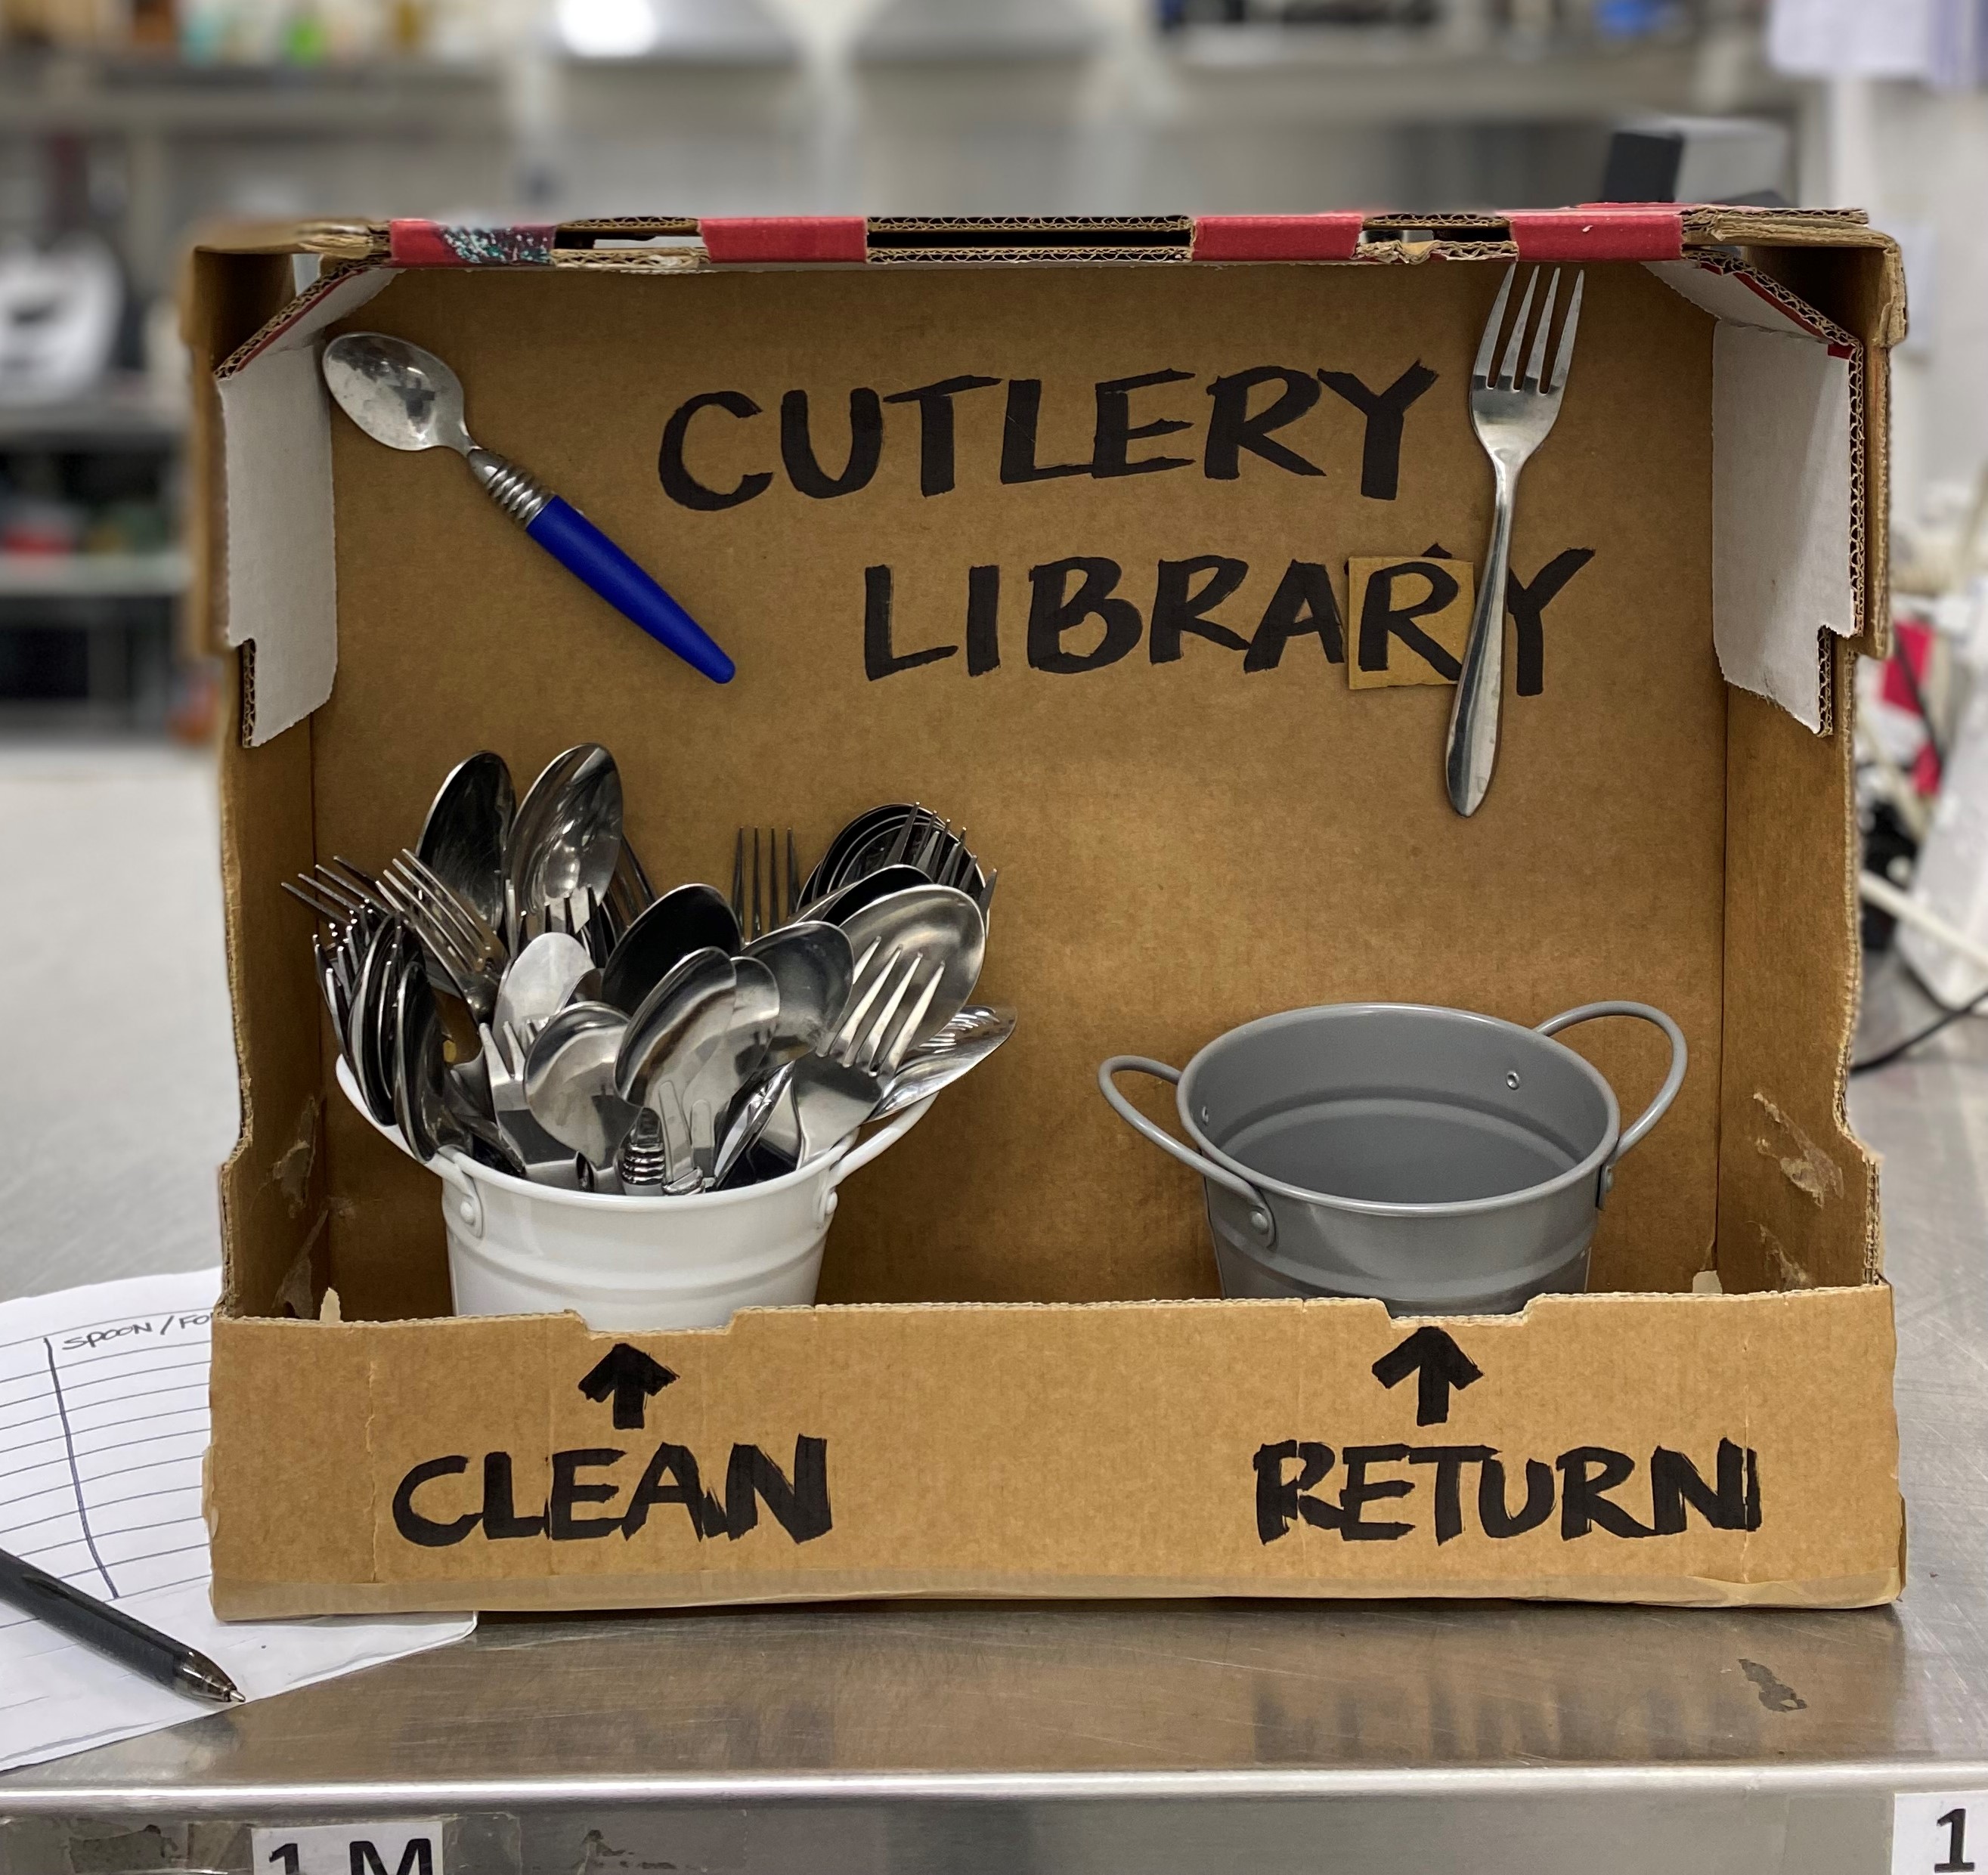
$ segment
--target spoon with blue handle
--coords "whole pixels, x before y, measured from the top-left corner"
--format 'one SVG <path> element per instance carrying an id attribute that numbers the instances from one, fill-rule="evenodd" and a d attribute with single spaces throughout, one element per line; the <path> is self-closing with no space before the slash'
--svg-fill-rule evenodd
<path id="1" fill-rule="evenodd" d="M 507 459 L 478 445 L 465 429 L 462 385 L 445 362 L 423 349 L 386 333 L 364 333 L 340 336 L 326 346 L 321 364 L 330 391 L 349 417 L 373 439 L 392 448 L 416 452 L 442 446 L 461 454 L 493 501 L 550 555 L 607 602 L 694 668 L 720 684 L 735 674 L 733 661 L 671 596 L 583 515 Z"/>

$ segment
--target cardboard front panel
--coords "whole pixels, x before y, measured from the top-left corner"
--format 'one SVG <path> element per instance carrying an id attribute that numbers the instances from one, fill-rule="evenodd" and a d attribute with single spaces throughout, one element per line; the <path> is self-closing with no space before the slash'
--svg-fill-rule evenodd
<path id="1" fill-rule="evenodd" d="M 218 1322 L 213 1502 L 215 1605 L 229 1616 L 416 1607 L 541 1608 L 931 1593 L 1576 1594 L 1596 1600 L 1861 1604 L 1896 1593 L 1901 1559 L 1888 1290 L 1875 1285 L 1796 1296 L 1542 1299 L 1523 1317 L 1413 1325 L 1365 1302 L 1185 1304 L 1084 1309 L 839 1309 L 746 1313 L 722 1333 L 613 1337 L 561 1316 L 355 1328 L 305 1323 Z"/>
<path id="2" fill-rule="evenodd" d="M 1446 687 L 1351 688 L 1342 623 L 1351 559 L 1482 558 L 1492 484 L 1466 414 L 1466 377 L 1501 269 L 1446 267 L 864 271 L 606 278 L 521 271 L 402 275 L 354 321 L 433 346 L 462 374 L 478 438 L 529 466 L 658 573 L 739 660 L 739 679 L 721 691 L 672 660 L 519 536 L 450 456 L 397 455 L 333 424 L 339 593 L 337 685 L 309 731 L 316 850 L 373 864 L 413 837 L 441 774 L 475 747 L 503 752 L 523 783 L 559 748 L 590 738 L 613 748 L 625 774 L 632 835 L 658 881 L 728 878 L 735 827 L 793 825 L 808 850 L 874 801 L 919 799 L 954 819 L 1002 875 L 982 992 L 1020 1010 L 1015 1040 L 844 1194 L 822 1280 L 823 1299 L 1065 1301 L 1212 1295 L 1215 1285 L 1195 1181 L 1112 1119 L 1092 1080 L 1102 1056 L 1134 1050 L 1179 1062 L 1232 1025 L 1277 1008 L 1363 998 L 1456 1003 L 1530 1022 L 1597 998 L 1648 1000 L 1683 1024 L 1693 1062 L 1678 1106 L 1624 1166 L 1596 1243 L 1595 1288 L 1680 1289 L 1707 1259 L 1715 1229 L 1724 977 L 1727 700 L 1712 649 L 1709 562 L 1711 320 L 1635 265 L 1591 266 L 1574 370 L 1559 424 L 1521 485 L 1513 570 L 1546 603 L 1510 631 L 1500 764 L 1483 810 L 1458 819 L 1440 782 Z M 327 1079 L 332 1274 L 349 1316 L 405 1316 L 447 1307 L 436 1188 L 350 1114 Z M 1635 1113 L 1661 1078 L 1661 1041 L 1619 1023 L 1571 1032 Z M 296 1021 L 313 1022 L 302 910 L 262 936 L 294 948 Z M 955 397 L 893 399 L 965 378 Z"/>

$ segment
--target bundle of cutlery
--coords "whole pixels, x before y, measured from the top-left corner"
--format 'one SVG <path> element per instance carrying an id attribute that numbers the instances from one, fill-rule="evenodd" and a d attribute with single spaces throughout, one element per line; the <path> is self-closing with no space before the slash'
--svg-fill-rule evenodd
<path id="1" fill-rule="evenodd" d="M 340 1049 L 364 1108 L 424 1162 L 447 1150 L 536 1183 L 607 1194 L 678 1195 L 761 1183 L 822 1158 L 863 1128 L 928 1098 L 987 1058 L 1013 1032 L 1013 1012 L 970 1002 L 981 970 L 995 880 L 947 821 L 915 803 L 880 806 L 851 821 L 803 882 L 793 834 L 738 833 L 731 896 L 698 883 L 658 894 L 624 830 L 621 776 L 607 749 L 583 744 L 556 757 L 520 801 L 501 756 L 472 755 L 445 779 L 417 841 L 374 872 L 336 856 L 285 887 L 316 914 L 316 972 Z"/>

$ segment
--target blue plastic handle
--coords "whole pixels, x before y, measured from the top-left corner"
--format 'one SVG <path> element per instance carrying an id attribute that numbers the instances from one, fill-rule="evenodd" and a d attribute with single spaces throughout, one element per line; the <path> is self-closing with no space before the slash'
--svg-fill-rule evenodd
<path id="1" fill-rule="evenodd" d="M 548 553 L 644 631 L 703 674 L 719 684 L 730 681 L 736 669 L 732 660 L 664 589 L 576 509 L 555 495 L 527 525 L 526 532 Z"/>

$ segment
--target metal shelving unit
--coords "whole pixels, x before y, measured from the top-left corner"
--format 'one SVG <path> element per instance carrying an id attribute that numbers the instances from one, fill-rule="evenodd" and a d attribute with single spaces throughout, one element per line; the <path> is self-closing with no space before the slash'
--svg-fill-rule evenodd
<path id="1" fill-rule="evenodd" d="M 157 727 L 171 707 L 180 600 L 188 583 L 188 559 L 182 549 L 173 546 L 147 552 L 0 552 L 0 726 L 109 729 Z M 170 505 L 185 426 L 184 411 L 164 401 L 141 379 L 115 377 L 86 398 L 50 405 L 0 407 L 0 460 L 25 454 L 65 458 L 106 453 L 153 459 L 159 498 Z"/>
<path id="2" fill-rule="evenodd" d="M 117 598 L 172 600 L 185 591 L 188 568 L 188 557 L 178 549 L 141 553 L 83 553 L 56 556 L 0 553 L 0 599 L 39 600 Z"/>
<path id="3" fill-rule="evenodd" d="M 76 53 L 0 56 L 0 131 L 25 134 L 307 137 L 407 128 L 438 136 L 486 130 L 501 120 L 500 75 L 491 66 L 408 59 L 304 66 L 229 65 L 188 66 L 169 59 L 118 59 Z"/>

